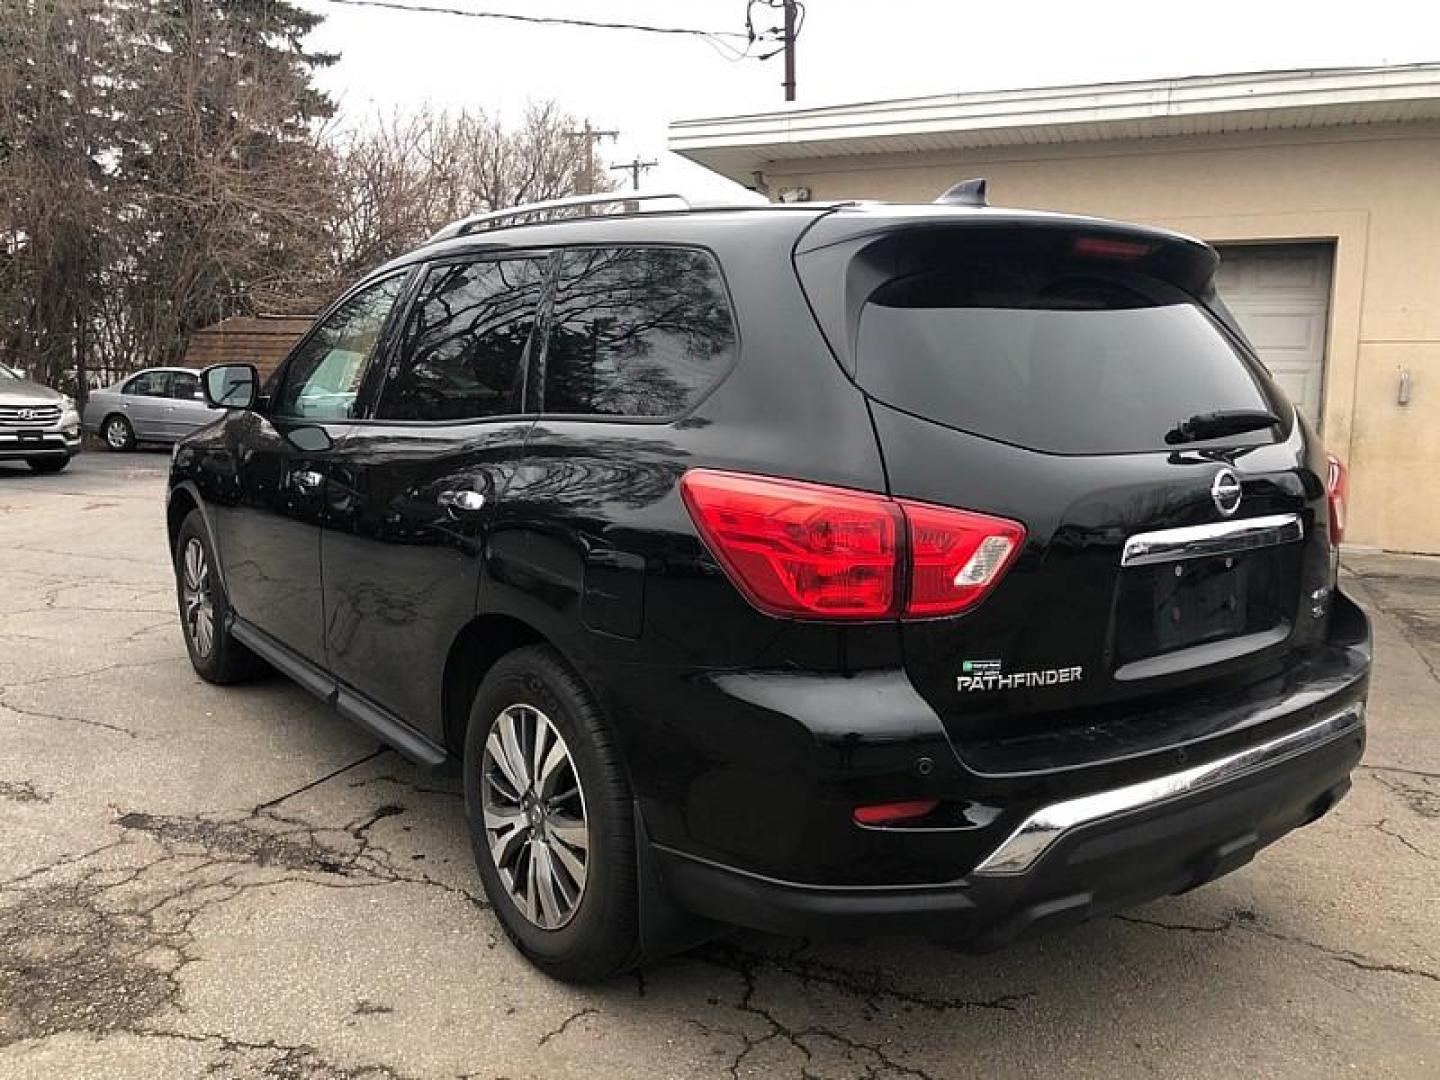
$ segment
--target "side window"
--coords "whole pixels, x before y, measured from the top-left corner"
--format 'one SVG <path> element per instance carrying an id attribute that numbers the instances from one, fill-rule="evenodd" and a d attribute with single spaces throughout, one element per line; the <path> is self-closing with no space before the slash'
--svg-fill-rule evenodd
<path id="1" fill-rule="evenodd" d="M 728 299 L 713 257 L 690 249 L 635 248 L 574 249 L 563 254 L 554 311 L 543 367 L 541 410 L 553 414 L 590 414 L 639 417 L 671 416 L 686 410 L 724 372 L 736 350 L 736 336 Z"/>
<path id="2" fill-rule="evenodd" d="M 443 265 L 430 269 L 406 329 L 401 354 L 388 373 L 377 411 L 379 418 L 406 420 L 463 420 L 519 412 L 526 348 L 532 331 L 544 275 L 544 259 L 530 258 Z"/>
<path id="3" fill-rule="evenodd" d="M 123 394 L 151 397 L 166 397 L 169 378 L 169 373 L 164 371 L 147 371 L 137 375 L 126 384 L 123 389 Z"/>
<path id="4" fill-rule="evenodd" d="M 200 384 L 198 375 L 188 372 L 171 372 L 169 394 L 171 398 L 187 400 L 197 400 L 202 398 Z"/>
<path id="5" fill-rule="evenodd" d="M 273 408 L 275 415 L 311 419 L 344 419 L 352 417 L 366 365 L 385 325 L 386 319 L 401 291 L 406 276 L 398 273 L 351 297 L 334 311 L 299 347 L 289 360 Z"/>

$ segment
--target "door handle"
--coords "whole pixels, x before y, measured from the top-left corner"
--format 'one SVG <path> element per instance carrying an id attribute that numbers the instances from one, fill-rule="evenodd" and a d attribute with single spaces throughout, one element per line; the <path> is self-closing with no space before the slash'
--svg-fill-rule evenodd
<path id="1" fill-rule="evenodd" d="M 459 490 L 443 490 L 437 496 L 437 502 L 453 518 L 475 513 L 483 509 L 485 504 L 485 496 L 481 493 L 468 488 Z"/>
<path id="2" fill-rule="evenodd" d="M 291 479 L 296 486 L 307 491 L 313 491 L 323 483 L 324 477 L 322 473 L 312 470 L 300 470 L 290 473 Z"/>

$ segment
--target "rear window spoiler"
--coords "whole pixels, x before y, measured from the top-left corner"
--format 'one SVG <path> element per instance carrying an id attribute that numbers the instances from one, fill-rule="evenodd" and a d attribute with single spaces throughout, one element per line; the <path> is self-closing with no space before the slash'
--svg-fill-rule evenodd
<path id="1" fill-rule="evenodd" d="M 1012 231 L 1029 237 L 1046 233 L 1096 258 L 1119 260 L 1184 290 L 1212 312 L 1239 341 L 1245 340 L 1233 317 L 1216 296 L 1212 281 L 1220 260 L 1217 251 L 1202 241 L 1177 233 L 1096 218 L 1020 211 L 960 210 L 952 207 L 919 205 L 912 207 L 885 206 L 883 213 L 862 207 L 838 207 L 817 218 L 797 240 L 793 256 L 801 286 L 819 325 L 843 369 L 853 377 L 855 370 L 854 335 L 860 310 L 874 289 L 905 272 L 912 249 L 951 233 L 959 240 L 969 230 Z"/>

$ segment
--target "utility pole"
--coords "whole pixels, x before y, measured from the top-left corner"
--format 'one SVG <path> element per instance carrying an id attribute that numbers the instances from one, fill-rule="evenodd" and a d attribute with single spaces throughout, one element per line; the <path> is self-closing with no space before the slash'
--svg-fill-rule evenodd
<path id="1" fill-rule="evenodd" d="M 566 132 L 567 137 L 573 140 L 584 140 L 584 169 L 576 175 L 578 194 L 591 194 L 594 189 L 594 180 L 593 169 L 596 146 L 601 139 L 615 139 L 619 132 L 612 130 L 600 130 L 593 128 L 588 118 L 582 130 Z"/>
<path id="2" fill-rule="evenodd" d="M 658 162 L 653 160 L 643 161 L 638 156 L 629 163 L 611 166 L 609 171 L 630 172 L 632 180 L 632 189 L 638 191 L 640 187 L 640 177 L 641 173 L 657 166 Z"/>
<path id="3" fill-rule="evenodd" d="M 796 28 L 797 0 L 783 0 L 784 14 L 784 56 L 785 72 L 783 85 L 786 101 L 794 101 L 796 96 Z"/>

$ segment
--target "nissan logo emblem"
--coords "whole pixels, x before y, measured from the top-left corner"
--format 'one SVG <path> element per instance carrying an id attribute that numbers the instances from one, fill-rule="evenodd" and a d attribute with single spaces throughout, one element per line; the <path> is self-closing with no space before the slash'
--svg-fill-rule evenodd
<path id="1" fill-rule="evenodd" d="M 1242 486 L 1237 476 L 1230 468 L 1222 468 L 1215 475 L 1210 488 L 1211 497 L 1217 509 L 1222 516 L 1231 517 L 1239 507 L 1242 497 Z"/>
<path id="2" fill-rule="evenodd" d="M 21 420 L 32 420 L 35 418 L 36 414 L 35 410 L 30 408 L 20 408 L 17 413 L 17 418 Z"/>

